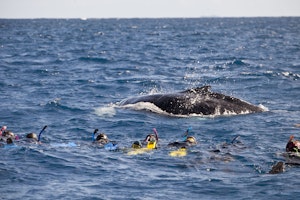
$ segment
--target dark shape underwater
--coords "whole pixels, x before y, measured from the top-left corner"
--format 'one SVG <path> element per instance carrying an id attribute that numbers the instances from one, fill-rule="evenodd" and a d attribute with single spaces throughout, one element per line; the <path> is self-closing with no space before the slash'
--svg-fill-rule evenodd
<path id="1" fill-rule="evenodd" d="M 228 96 L 210 91 L 211 86 L 203 86 L 205 87 L 200 87 L 186 90 L 181 92 L 165 94 L 157 94 L 135 97 L 123 100 L 120 104 L 121 106 L 143 102 L 148 102 L 153 104 L 158 107 L 163 111 L 169 114 L 176 115 L 191 115 L 191 114 L 211 116 L 226 115 L 248 114 L 251 113 L 263 112 L 264 109 L 234 97 Z"/>

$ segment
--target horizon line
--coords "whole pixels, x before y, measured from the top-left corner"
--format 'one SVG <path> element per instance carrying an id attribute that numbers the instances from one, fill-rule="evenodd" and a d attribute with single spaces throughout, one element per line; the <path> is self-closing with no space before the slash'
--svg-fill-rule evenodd
<path id="1" fill-rule="evenodd" d="M 272 16 L 261 16 L 257 15 L 259 16 L 209 16 L 189 17 L 0 17 L 0 19 L 78 19 L 82 20 L 101 19 L 191 19 L 210 18 L 299 18 L 300 16 L 292 15 Z"/>

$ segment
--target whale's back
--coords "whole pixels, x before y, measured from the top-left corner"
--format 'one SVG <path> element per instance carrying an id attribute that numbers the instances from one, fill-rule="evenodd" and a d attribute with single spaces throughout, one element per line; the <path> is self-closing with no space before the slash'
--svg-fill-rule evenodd
<path id="1" fill-rule="evenodd" d="M 262 112 L 264 110 L 259 107 L 237 98 L 218 93 L 212 92 L 210 90 L 211 86 L 205 86 L 203 87 L 193 88 L 181 92 L 165 94 L 158 94 L 148 95 L 126 99 L 120 105 L 133 104 L 143 102 L 152 103 L 163 111 L 170 114 L 177 115 L 190 115 L 194 114 L 199 115 L 209 115 L 213 116 L 222 115 L 228 115 L 245 114 L 258 112 Z"/>

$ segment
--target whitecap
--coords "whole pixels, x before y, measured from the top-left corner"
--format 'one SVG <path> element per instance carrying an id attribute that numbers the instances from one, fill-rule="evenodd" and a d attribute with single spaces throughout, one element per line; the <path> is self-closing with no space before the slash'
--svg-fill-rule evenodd
<path id="1" fill-rule="evenodd" d="M 283 75 L 287 77 L 291 74 L 288 72 L 282 72 Z"/>

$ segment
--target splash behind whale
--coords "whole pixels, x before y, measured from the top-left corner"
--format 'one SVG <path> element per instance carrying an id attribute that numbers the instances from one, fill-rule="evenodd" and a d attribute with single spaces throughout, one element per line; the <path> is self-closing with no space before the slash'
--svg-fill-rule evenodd
<path id="1" fill-rule="evenodd" d="M 258 106 L 253 105 L 247 102 L 234 97 L 228 96 L 210 91 L 211 86 L 203 86 L 205 87 L 200 87 L 186 90 L 181 92 L 165 94 L 157 94 L 135 97 L 123 100 L 120 104 L 122 106 L 137 104 L 142 103 L 149 103 L 153 104 L 160 109 L 165 113 L 172 115 L 188 116 L 191 115 L 215 116 L 224 115 L 233 115 L 255 113 L 264 111 L 264 109 Z M 145 107 L 144 110 L 149 110 L 149 108 Z"/>

